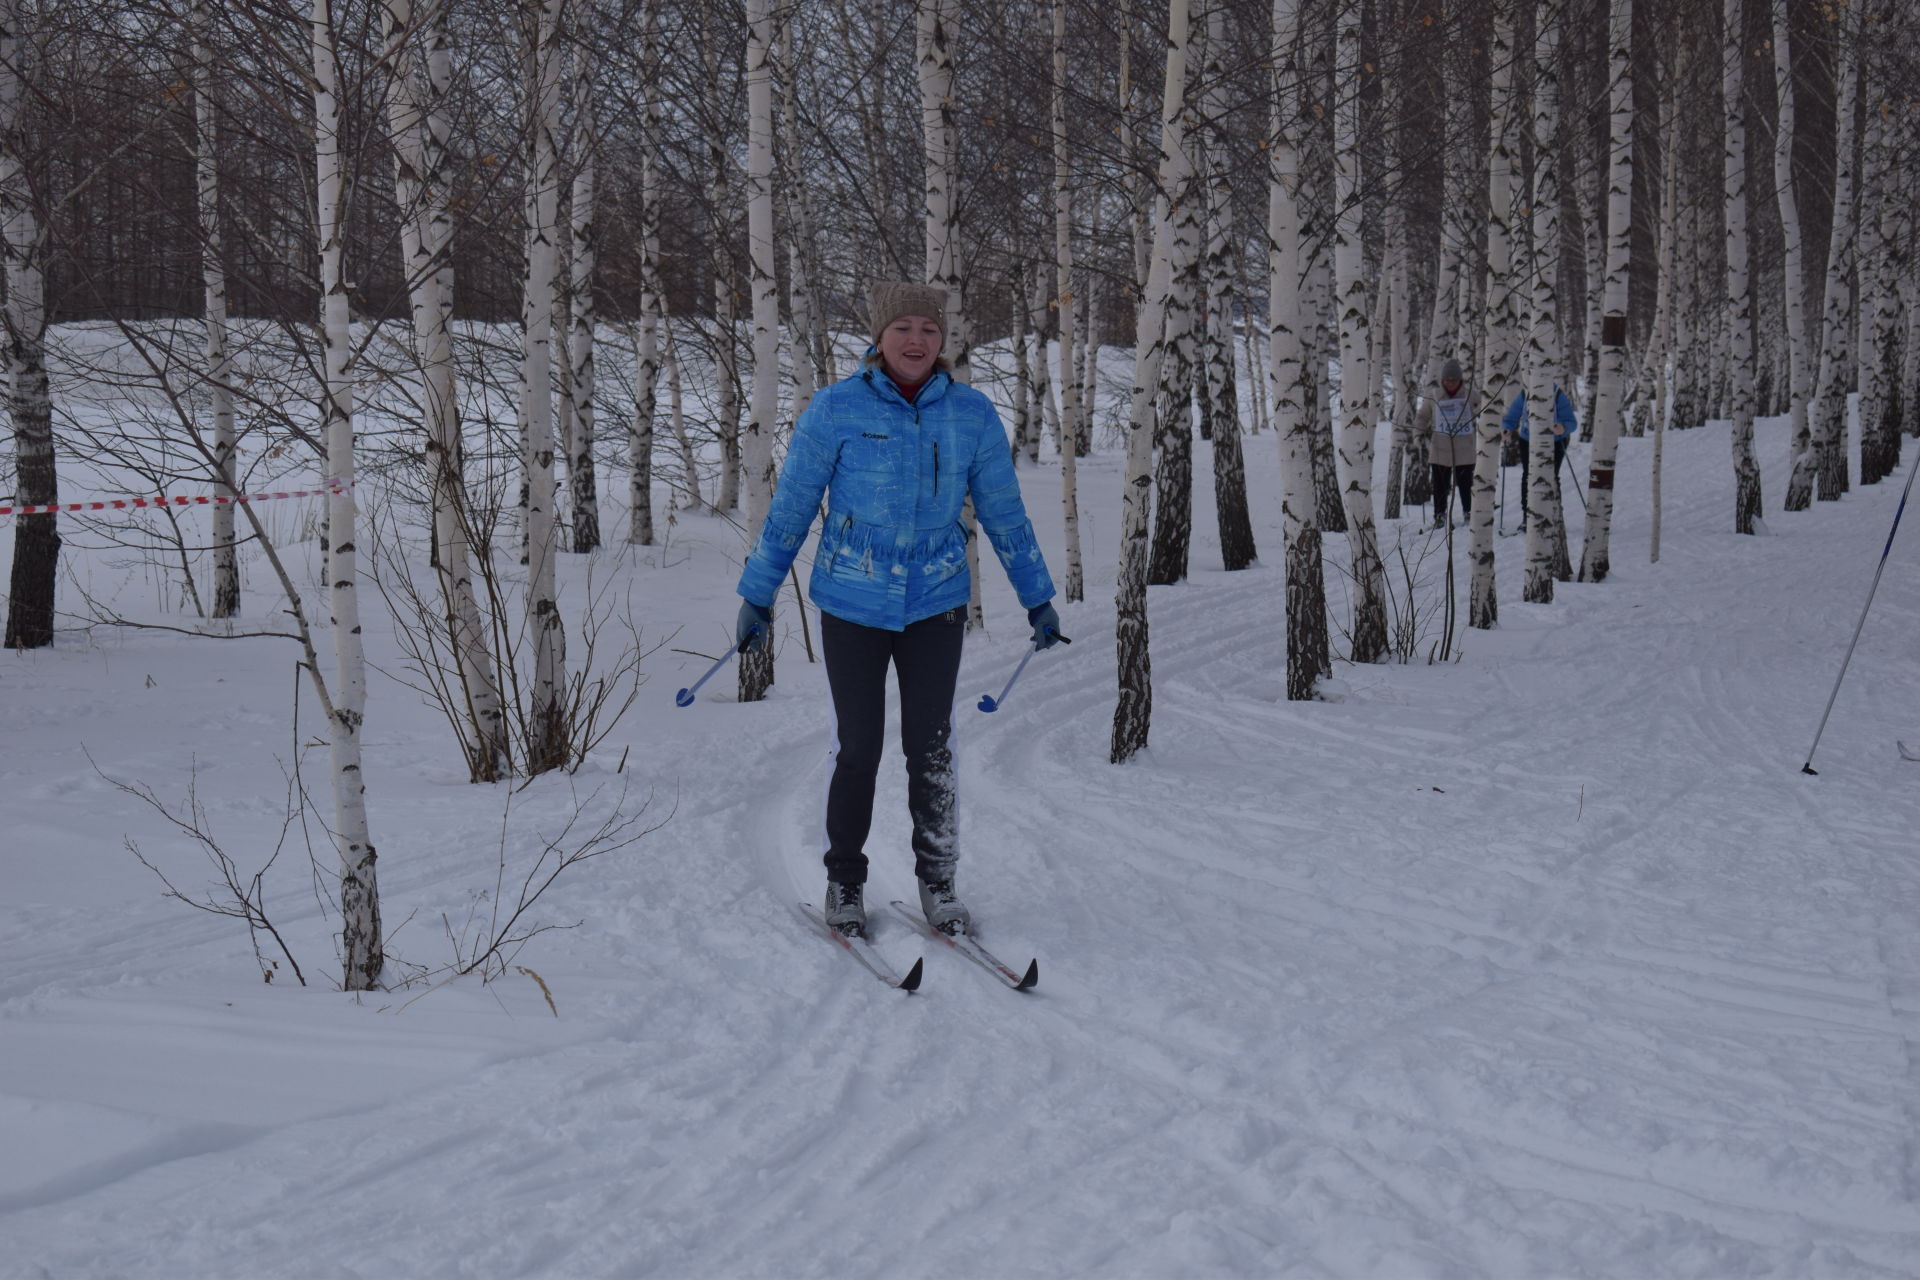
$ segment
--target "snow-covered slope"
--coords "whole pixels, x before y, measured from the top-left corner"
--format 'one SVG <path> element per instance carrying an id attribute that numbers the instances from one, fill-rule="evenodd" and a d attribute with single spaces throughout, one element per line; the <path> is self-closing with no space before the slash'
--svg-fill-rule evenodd
<path id="1" fill-rule="evenodd" d="M 249 874 L 280 840 L 296 683 L 288 643 L 100 630 L 0 660 L 0 874 L 0 1274 L 27 1276 L 1911 1276 L 1920 1273 L 1914 1125 L 1920 1117 L 1920 766 L 1899 760 L 1895 736 L 1920 737 L 1920 557 L 1905 530 L 1810 777 L 1799 770 L 1896 506 L 1891 484 L 1781 516 L 1785 423 L 1761 424 L 1772 534 L 1734 537 L 1725 424 L 1668 437 L 1663 561 L 1646 564 L 1650 441 L 1624 442 L 1612 581 L 1560 586 L 1553 606 L 1519 604 L 1520 541 L 1501 541 L 1501 628 L 1464 634 L 1461 662 L 1339 669 L 1329 702 L 1286 703 L 1274 441 L 1249 441 L 1262 567 L 1219 573 L 1204 481 L 1193 580 L 1151 593 L 1156 704 L 1151 751 L 1127 768 L 1108 765 L 1117 454 L 1082 467 L 1091 600 L 1062 610 L 1073 645 L 1038 657 L 1000 713 L 975 712 L 1020 658 L 1025 628 L 991 564 L 988 634 L 969 641 L 959 708 L 965 890 L 987 943 L 1009 960 L 1042 959 L 1039 991 L 1016 996 L 950 953 L 928 951 L 922 994 L 888 992 L 801 924 L 793 903 L 817 896 L 825 686 L 786 608 L 775 696 L 744 707 L 716 680 L 691 709 L 672 704 L 729 635 L 740 539 L 726 521 L 682 515 L 666 548 L 605 551 L 595 569 L 659 641 L 640 703 L 582 773 L 509 791 L 468 786 L 433 713 L 393 680 L 377 681 L 368 727 L 369 792 L 392 950 L 417 964 L 442 964 L 473 907 L 571 815 L 651 804 L 645 841 L 572 871 L 539 912 L 559 924 L 518 956 L 525 972 L 356 1001 L 328 989 L 336 969 L 298 827 L 269 876 L 269 905 L 314 986 L 259 982 L 244 930 L 164 899 L 124 836 L 191 892 L 209 879 L 203 857 L 101 774 L 180 798 L 195 769 L 210 824 Z M 889 760 L 877 803 L 874 900 L 910 892 L 903 780 Z M 1027 470 L 1028 504 L 1057 559 L 1057 472 Z M 103 552 L 77 554 L 81 577 L 138 598 L 144 579 Z M 1415 557 L 1438 538 L 1413 519 L 1382 527 Z M 903 963 L 922 948 L 897 922 L 877 941 Z M 395 670 L 390 623 L 378 621 L 369 648 Z M 321 724 L 304 690 L 300 739 Z M 255 573 L 254 617 L 274 607 Z"/>

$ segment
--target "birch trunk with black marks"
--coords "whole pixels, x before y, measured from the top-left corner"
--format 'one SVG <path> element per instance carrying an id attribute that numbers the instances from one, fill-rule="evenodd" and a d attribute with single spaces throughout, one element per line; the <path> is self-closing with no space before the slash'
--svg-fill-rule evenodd
<path id="1" fill-rule="evenodd" d="M 744 58 L 748 108 L 747 205 L 750 298 L 753 330 L 753 380 L 743 448 L 747 507 L 746 544 L 756 545 L 769 510 L 776 481 L 773 447 L 780 382 L 779 306 L 774 229 L 773 156 L 774 140 L 772 67 L 773 29 L 769 0 L 746 0 L 748 39 Z M 774 645 L 769 640 L 739 655 L 739 701 L 760 701 L 774 681 Z"/>
<path id="2" fill-rule="evenodd" d="M 1729 410 L 1732 421 L 1731 444 L 1735 487 L 1734 530 L 1741 534 L 1755 534 L 1762 512 L 1761 476 L 1754 448 L 1754 422 L 1756 411 L 1752 293 L 1747 238 L 1746 152 L 1743 17 L 1743 0 L 1723 0 L 1723 72 L 1722 79 L 1724 200 L 1727 267 L 1725 309 L 1729 355 Z"/>
<path id="3" fill-rule="evenodd" d="M 1491 69 L 1492 150 L 1487 168 L 1488 208 L 1484 326 L 1479 355 L 1480 385 L 1470 543 L 1469 627 L 1491 629 L 1498 621 L 1494 542 L 1496 514 L 1504 521 L 1505 511 L 1496 511 L 1496 497 L 1501 485 L 1502 416 L 1518 385 L 1518 332 L 1517 281 L 1513 265 L 1512 209 L 1521 178 L 1518 172 L 1520 107 L 1514 84 L 1514 42 L 1512 14 L 1503 6 L 1496 15 L 1490 53 Z"/>
<path id="4" fill-rule="evenodd" d="M 1172 287 L 1173 246 L 1172 209 L 1156 228 L 1145 293 L 1138 311 L 1123 504 L 1120 558 L 1116 587 L 1116 647 L 1118 690 L 1109 755 L 1113 763 L 1125 763 L 1147 746 L 1151 721 L 1152 691 L 1147 604 L 1150 514 L 1156 410 L 1161 398 L 1167 304 Z M 1158 182 L 1163 192 L 1182 190 L 1189 176 L 1184 133 L 1186 64 L 1189 29 L 1188 0 L 1169 0 L 1167 69 L 1162 107 Z"/>
<path id="5" fill-rule="evenodd" d="M 569 204 L 570 277 L 567 295 L 570 322 L 566 347 L 572 408 L 567 453 L 567 474 L 572 515 L 572 551 L 583 554 L 598 548 L 602 542 L 594 457 L 596 415 L 595 398 L 595 318 L 594 279 L 597 262 L 596 184 L 600 137 L 593 72 L 597 43 L 593 38 L 599 0 L 570 0 L 568 18 L 574 30 L 573 50 L 574 84 L 573 176 Z"/>
<path id="6" fill-rule="evenodd" d="M 1631 213 L 1634 122 L 1632 56 L 1632 0 L 1610 0 L 1609 21 L 1610 102 L 1606 215 L 1606 250 L 1596 395 L 1590 423 L 1592 446 L 1587 493 L 1587 509 L 1579 575 L 1582 581 L 1601 582 L 1610 574 L 1610 544 L 1615 472 L 1623 417 L 1631 254 Z"/>
<path id="7" fill-rule="evenodd" d="M 1790 475 L 1783 508 L 1788 511 L 1804 510 L 1811 505 L 1817 461 L 1811 432 L 1808 401 L 1813 382 L 1814 352 L 1810 345 L 1805 306 L 1805 282 L 1802 239 L 1793 162 L 1796 115 L 1794 83 L 1790 50 L 1787 0 L 1772 0 L 1773 51 L 1777 109 L 1774 152 L 1774 177 L 1782 229 L 1785 308 L 1789 347 L 1789 391 L 1792 419 Z"/>
<path id="8" fill-rule="evenodd" d="M 567 765 L 570 748 L 566 709 L 565 639 L 556 586 L 557 545 L 554 422 L 551 388 L 554 320 L 559 286 L 558 239 L 559 156 L 555 139 L 560 115 L 559 30 L 563 0 L 524 0 L 523 33 L 527 40 L 526 113 L 524 128 L 527 241 L 527 271 L 522 304 L 521 418 L 526 425 L 523 468 L 527 481 L 527 555 L 526 625 L 534 656 L 534 675 L 527 712 L 526 772 L 531 776 Z"/>
<path id="9" fill-rule="evenodd" d="M 656 8 L 654 0 L 642 0 L 639 17 L 641 92 L 639 139 L 640 197 L 634 230 L 638 257 L 639 312 L 632 330 L 635 359 L 634 399 L 629 436 L 629 544 L 653 545 L 655 535 L 652 490 L 657 393 L 661 361 L 660 333 L 664 311 L 659 269 L 660 247 L 660 204 L 659 157 L 661 109 L 658 89 L 651 78 L 658 66 Z"/>
<path id="10" fill-rule="evenodd" d="M 329 471 L 327 584 L 335 663 L 331 688 L 321 690 L 328 707 L 334 836 L 340 853 L 343 987 L 351 992 L 378 988 L 384 961 L 376 870 L 377 854 L 369 832 L 362 750 L 367 684 L 357 589 L 358 573 L 350 300 L 345 275 L 346 197 L 340 148 L 341 126 L 337 48 L 331 0 L 314 0 L 311 17 L 315 154 L 324 382 L 320 411 Z"/>
<path id="11" fill-rule="evenodd" d="M 234 463 L 237 448 L 221 199 L 216 92 L 217 61 L 210 34 L 210 0 L 191 0 L 189 23 L 193 39 L 194 151 L 203 294 L 204 356 L 211 423 L 212 480 L 215 493 L 231 498 L 236 495 Z M 240 613 L 240 576 L 236 546 L 234 505 L 224 504 L 212 508 L 212 618 L 233 618 Z"/>
<path id="12" fill-rule="evenodd" d="M 1331 670 L 1321 539 L 1315 512 L 1311 438 L 1318 427 L 1303 398 L 1301 286 L 1304 265 L 1300 242 L 1299 165 L 1294 139 L 1298 128 L 1296 82 L 1288 67 L 1298 26 L 1298 0 L 1274 0 L 1272 41 L 1273 117 L 1269 155 L 1269 395 L 1282 469 L 1288 700 L 1312 700 L 1316 681 Z"/>
<path id="13" fill-rule="evenodd" d="M 1851 11 L 1840 10 L 1833 19 L 1837 87 L 1833 209 L 1824 292 L 1822 339 L 1812 417 L 1818 501 L 1835 501 L 1850 488 L 1846 441 L 1849 390 L 1854 376 L 1851 279 L 1855 255 L 1855 151 L 1859 56 Z"/>
<path id="14" fill-rule="evenodd" d="M 1371 488 L 1377 418 L 1369 362 L 1369 302 L 1362 243 L 1361 84 L 1366 75 L 1361 43 L 1361 0 L 1338 0 L 1337 41 L 1342 91 L 1335 107 L 1335 209 L 1333 225 L 1337 315 L 1341 368 L 1338 431 L 1342 490 L 1348 525 L 1349 565 L 1354 595 L 1351 637 L 1351 660 L 1361 663 L 1379 662 L 1387 653 L 1385 577 L 1378 550 Z"/>
<path id="15" fill-rule="evenodd" d="M 445 103 L 452 77 L 448 0 L 426 0 L 416 9 L 411 0 L 385 0 L 384 15 L 389 73 L 388 111 L 394 145 L 404 273 L 408 284 L 413 343 L 421 371 L 423 430 L 433 508 L 434 564 L 462 695 L 464 748 L 472 781 L 498 781 L 512 769 L 503 701 L 472 580 L 473 530 L 468 515 L 452 335 L 453 281 L 449 127 Z"/>
<path id="16" fill-rule="evenodd" d="M 1203 268 L 1205 303 L 1202 327 L 1202 379 L 1212 419 L 1214 497 L 1223 566 L 1226 571 L 1244 570 L 1254 564 L 1256 551 L 1248 500 L 1235 372 L 1233 312 L 1234 242 L 1231 232 L 1232 167 L 1226 123 L 1231 115 L 1226 92 L 1228 46 L 1225 4 L 1214 3 L 1209 10 L 1203 81 L 1209 87 L 1204 108 L 1207 132 L 1205 188 L 1207 229 Z"/>
<path id="17" fill-rule="evenodd" d="M 1084 446 L 1080 438 L 1084 413 L 1079 375 L 1075 365 L 1072 229 L 1073 213 L 1071 160 L 1066 99 L 1068 66 L 1067 56 L 1068 0 L 1052 0 L 1052 70 L 1050 119 L 1054 168 L 1055 270 L 1055 297 L 1060 319 L 1060 382 L 1062 390 L 1062 430 L 1058 437 L 1061 478 L 1061 502 L 1065 544 L 1062 595 L 1065 603 L 1084 600 L 1084 571 L 1079 522 L 1077 458 Z"/>
<path id="18" fill-rule="evenodd" d="M 1569 577 L 1555 461 L 1556 400 L 1563 347 L 1559 336 L 1556 289 L 1560 240 L 1559 216 L 1561 195 L 1558 178 L 1558 44 L 1562 19 L 1560 0 L 1545 0 L 1535 6 L 1532 221 L 1530 322 L 1523 359 L 1527 383 L 1530 464 L 1527 499 L 1528 521 L 1523 599 L 1530 603 L 1551 603 L 1554 580 Z"/>
<path id="19" fill-rule="evenodd" d="M 36 210 L 29 170 L 33 94 L 28 91 L 30 43 L 26 37 L 27 5 L 24 0 L 0 0 L 0 253 L 4 253 L 6 381 L 15 442 L 16 496 L 21 505 L 52 505 L 59 502 L 50 387 L 46 365 L 45 230 Z M 16 516 L 5 645 L 12 649 L 48 647 L 53 643 L 60 538 L 56 513 Z"/>

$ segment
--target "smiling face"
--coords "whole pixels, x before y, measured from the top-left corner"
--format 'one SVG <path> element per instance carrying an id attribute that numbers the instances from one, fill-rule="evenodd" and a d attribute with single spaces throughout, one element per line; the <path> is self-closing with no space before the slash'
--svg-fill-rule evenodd
<path id="1" fill-rule="evenodd" d="M 929 376 L 943 349 L 943 332 L 940 324 L 931 318 L 915 315 L 903 315 L 890 322 L 880 334 L 878 348 L 886 372 L 899 384 L 910 387 L 917 386 Z"/>

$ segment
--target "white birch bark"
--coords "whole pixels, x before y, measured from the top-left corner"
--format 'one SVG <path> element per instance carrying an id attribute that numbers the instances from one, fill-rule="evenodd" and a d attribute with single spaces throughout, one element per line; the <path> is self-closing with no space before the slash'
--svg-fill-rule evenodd
<path id="1" fill-rule="evenodd" d="M 408 284 L 414 347 L 421 371 L 425 447 L 433 506 L 434 562 L 464 703 L 463 741 L 472 781 L 497 781 L 511 769 L 503 704 L 471 576 L 473 533 L 467 514 L 451 326 L 453 298 L 448 123 L 444 104 L 451 80 L 448 0 L 427 0 L 416 10 L 410 0 L 385 0 L 389 121 L 394 140 L 404 273 Z"/>
<path id="2" fill-rule="evenodd" d="M 1033 334 L 1034 358 L 1029 370 L 1030 388 L 1032 393 L 1031 424 L 1036 450 L 1039 436 L 1051 430 L 1057 443 L 1063 437 L 1052 382 L 1049 354 L 1050 342 L 1047 331 L 1052 319 L 1051 311 L 1052 295 L 1048 274 L 1043 263 L 1035 267 L 1029 287 L 1027 273 L 1023 270 L 1016 272 L 1019 283 L 1015 295 L 1015 306 L 1026 314 L 1019 323 L 1024 332 L 1030 330 Z"/>
<path id="3" fill-rule="evenodd" d="M 798 171 L 794 158 L 798 153 L 800 135 L 797 99 L 798 66 L 794 54 L 793 16 L 779 23 L 776 35 L 778 77 L 780 81 L 783 146 L 788 159 L 783 169 L 786 179 L 790 234 L 787 301 L 792 343 L 793 419 L 797 421 L 829 374 L 823 363 L 822 344 L 816 342 L 817 321 L 813 300 L 811 248 L 814 240 L 811 185 Z"/>
<path id="4" fill-rule="evenodd" d="M 1361 83 L 1365 75 L 1361 42 L 1361 0 L 1339 0 L 1337 12 L 1338 80 L 1343 87 L 1335 109 L 1335 182 L 1334 250 L 1341 375 L 1339 434 L 1342 491 L 1347 519 L 1350 567 L 1354 588 L 1354 611 L 1351 632 L 1353 662 L 1379 662 L 1387 652 L 1385 581 L 1376 538 L 1371 488 L 1377 415 L 1371 392 L 1371 371 L 1368 364 L 1369 303 L 1362 251 Z"/>
<path id="5" fill-rule="evenodd" d="M 1773 47 L 1777 109 L 1774 154 L 1774 176 L 1783 236 L 1783 262 L 1786 323 L 1790 348 L 1789 381 L 1792 421 L 1791 467 L 1784 507 L 1787 511 L 1804 510 L 1811 504 L 1816 463 L 1810 426 L 1808 398 L 1813 384 L 1814 353 L 1810 345 L 1805 309 L 1805 282 L 1802 241 L 1793 163 L 1796 115 L 1787 8 L 1788 0 L 1772 0 Z"/>
<path id="6" fill-rule="evenodd" d="M 218 154 L 216 91 L 216 56 L 211 44 L 209 0 L 192 0 L 188 21 L 193 35 L 196 197 L 200 236 L 203 292 L 204 356 L 212 425 L 212 480 L 216 494 L 234 497 L 235 421 Z M 211 616 L 217 619 L 234 617 L 240 613 L 240 577 L 235 541 L 235 508 L 229 504 L 213 507 L 211 532 L 213 569 Z"/>
<path id="7" fill-rule="evenodd" d="M 918 85 L 920 89 L 925 168 L 926 281 L 948 290 L 944 349 L 957 381 L 969 381 L 970 361 L 959 270 L 955 207 L 957 180 L 953 110 L 954 74 L 949 40 L 951 35 L 947 8 L 952 0 L 917 0 Z"/>
<path id="8" fill-rule="evenodd" d="M 668 327 L 665 349 L 665 368 L 668 385 L 669 415 L 670 428 L 679 451 L 685 495 L 683 509 L 698 511 L 705 505 L 701 493 L 697 454 L 686 425 L 683 389 L 677 346 Z"/>
<path id="9" fill-rule="evenodd" d="M 1273 115 L 1269 153 L 1269 394 L 1282 471 L 1287 643 L 1287 695 L 1290 700 L 1312 700 L 1317 679 L 1331 672 L 1320 531 L 1316 521 L 1311 439 L 1317 426 L 1304 401 L 1300 298 L 1303 273 L 1298 206 L 1299 162 L 1295 145 L 1297 81 L 1287 70 L 1298 27 L 1298 0 L 1274 0 L 1272 21 Z"/>
<path id="10" fill-rule="evenodd" d="M 329 524 L 328 589 L 335 664 L 330 707 L 330 768 L 334 805 L 334 832 L 341 858 L 341 888 L 343 987 L 351 992 L 378 988 L 384 961 L 374 849 L 367 815 L 361 738 L 366 704 L 366 676 L 357 590 L 358 579 L 350 309 L 345 272 L 346 203 L 340 148 L 339 72 L 331 0 L 314 0 L 311 17 L 321 309 L 325 378 L 320 408 L 329 475 Z"/>
<path id="11" fill-rule="evenodd" d="M 756 545 L 771 504 L 776 480 L 773 449 L 780 380 L 779 305 L 774 234 L 773 150 L 774 136 L 772 67 L 773 29 L 769 0 L 746 0 L 748 35 L 745 60 L 748 112 L 747 196 L 750 298 L 753 330 L 753 380 L 743 448 L 747 505 L 746 545 Z M 739 661 L 739 695 L 741 702 L 760 701 L 774 680 L 773 644 L 765 643 L 743 653 Z"/>
<path id="12" fill-rule="evenodd" d="M 1152 691 L 1147 604 L 1152 455 L 1161 388 L 1167 304 L 1172 285 L 1173 233 L 1170 216 L 1161 219 L 1155 237 L 1145 293 L 1138 311 L 1123 505 L 1120 561 L 1116 587 L 1116 645 L 1118 692 L 1109 757 L 1115 763 L 1126 763 L 1147 746 L 1151 721 Z M 1166 192 L 1180 190 L 1186 182 L 1188 164 L 1184 136 L 1186 64 L 1189 33 L 1188 0 L 1169 0 L 1167 69 L 1161 116 L 1159 187 Z"/>
<path id="13" fill-rule="evenodd" d="M 16 447 L 16 493 L 22 504 L 50 505 L 58 502 L 55 445 L 45 347 L 45 229 L 37 214 L 28 167 L 31 112 L 27 60 L 32 53 L 25 26 L 29 12 L 23 0 L 0 0 L 0 249 L 5 259 L 6 383 Z M 58 515 L 49 512 L 16 517 L 5 643 L 8 649 L 45 648 L 53 643 L 59 546 Z"/>
<path id="14" fill-rule="evenodd" d="M 1868 25 L 1862 34 L 1863 96 L 1868 126 L 1864 148 L 1865 186 L 1860 220 L 1862 248 L 1858 271 L 1862 292 L 1856 348 L 1860 353 L 1861 484 L 1876 483 L 1899 468 L 1901 407 L 1898 395 L 1898 348 L 1900 297 L 1904 260 L 1898 205 L 1907 203 L 1896 191 L 1892 159 L 1896 94 L 1885 51 L 1896 32 L 1893 0 L 1876 0 L 1862 14 Z"/>
<path id="15" fill-rule="evenodd" d="M 634 400 L 629 437 L 629 543 L 636 545 L 654 544 L 652 486 L 658 378 L 660 371 L 660 333 L 663 305 L 659 273 L 660 238 L 658 154 L 661 120 L 660 96 L 652 78 L 658 74 L 656 6 L 654 0 L 642 0 L 638 17 L 640 45 L 640 133 L 638 141 L 640 170 L 640 199 L 634 231 L 638 252 L 639 313 L 632 334 L 635 356 Z"/>
<path id="16" fill-rule="evenodd" d="M 1812 417 L 1816 466 L 1817 499 L 1835 502 L 1849 487 L 1846 441 L 1848 396 L 1854 373 L 1851 280 L 1855 255 L 1855 152 L 1859 57 L 1854 24 L 1849 10 L 1840 10 L 1833 19 L 1837 87 L 1833 209 L 1824 292 L 1822 337 Z"/>
<path id="17" fill-rule="evenodd" d="M 1479 363 L 1481 377 L 1470 539 L 1469 627 L 1491 629 L 1498 621 L 1494 541 L 1496 513 L 1496 493 L 1501 485 L 1501 418 L 1518 385 L 1518 314 L 1513 256 L 1512 212 L 1518 185 L 1520 106 L 1514 86 L 1514 35 L 1511 15 L 1504 7 L 1496 13 L 1490 50 L 1493 141 L 1487 172 L 1489 215 L 1487 238 L 1484 326 Z"/>
<path id="18" fill-rule="evenodd" d="M 551 393 L 554 318 L 558 286 L 558 149 L 555 142 L 559 113 L 559 19 L 564 0 L 523 0 L 527 45 L 525 148 L 526 210 L 528 254 L 522 313 L 521 417 L 527 426 L 522 467 L 527 480 L 527 530 L 528 574 L 526 618 L 536 664 L 527 715 L 527 771 L 530 776 L 567 765 L 570 748 L 566 711 L 565 636 L 557 600 L 553 401 Z"/>
<path id="19" fill-rule="evenodd" d="M 1609 15 L 1610 107 L 1606 218 L 1606 251 L 1596 395 L 1589 425 L 1593 442 L 1587 486 L 1587 511 L 1579 577 L 1582 581 L 1603 582 L 1610 571 L 1610 542 L 1618 443 L 1622 429 L 1631 256 L 1631 214 L 1633 142 L 1632 0 L 1611 0 Z"/>
<path id="20" fill-rule="evenodd" d="M 1560 192 L 1558 177 L 1558 45 L 1561 23 L 1561 0 L 1543 0 L 1535 6 L 1532 223 L 1530 324 L 1523 359 L 1527 382 L 1529 441 L 1528 523 L 1523 599 L 1531 603 L 1551 603 L 1554 583 L 1567 556 L 1555 464 L 1555 405 L 1562 354 L 1557 310 Z"/>
<path id="21" fill-rule="evenodd" d="M 1054 168 L 1055 262 L 1055 296 L 1060 319 L 1060 345 L 1063 430 L 1056 436 L 1060 446 L 1061 500 L 1065 550 L 1062 595 L 1066 603 L 1084 600 L 1084 568 L 1079 525 L 1077 457 L 1080 451 L 1079 436 L 1083 413 L 1080 380 L 1075 367 L 1072 229 L 1073 217 L 1072 183 L 1066 102 L 1068 0 L 1053 0 L 1052 25 L 1052 74 L 1050 115 Z"/>
<path id="22" fill-rule="evenodd" d="M 573 50 L 574 83 L 573 176 L 569 205 L 570 280 L 567 295 L 570 322 L 566 348 L 572 409 L 566 464 L 572 514 L 573 552 L 587 554 L 602 544 L 594 457 L 596 416 L 595 395 L 595 320 L 594 280 L 597 263 L 597 169 L 600 147 L 596 88 L 593 75 L 597 50 L 593 38 L 599 0 L 569 0 L 568 19 L 574 30 Z"/>
<path id="23" fill-rule="evenodd" d="M 1761 476 L 1754 450 L 1755 386 L 1752 295 L 1747 238 L 1746 152 L 1743 17 L 1743 0 L 1723 0 L 1722 102 L 1724 115 L 1723 144 L 1724 201 L 1727 267 L 1725 309 L 1729 355 L 1729 410 L 1732 421 L 1731 444 L 1735 486 L 1734 527 L 1738 534 L 1755 534 L 1762 510 Z"/>
<path id="24" fill-rule="evenodd" d="M 1254 564 L 1256 550 L 1248 501 L 1234 362 L 1233 289 L 1234 242 L 1231 225 L 1232 171 L 1227 124 L 1233 110 L 1227 94 L 1229 52 L 1226 5 L 1216 2 L 1208 8 L 1204 80 L 1208 90 L 1204 106 L 1208 134 L 1205 206 L 1207 220 L 1204 265 L 1205 304 L 1202 325 L 1202 383 L 1212 418 L 1214 500 L 1223 567 L 1227 572 L 1245 569 Z"/>
<path id="25" fill-rule="evenodd" d="M 1025 285 L 1025 273 L 1017 263 L 1009 268 L 1009 312 L 1013 326 L 1011 344 L 1014 361 L 1013 416 L 1013 450 L 1015 462 L 1023 452 L 1032 460 L 1037 451 L 1040 433 L 1035 422 L 1032 404 L 1033 372 L 1031 363 L 1029 335 L 1030 321 Z"/>
<path id="26" fill-rule="evenodd" d="M 946 290 L 943 351 L 952 366 L 951 375 L 958 382 L 970 382 L 970 345 L 959 271 L 956 214 L 957 177 L 955 128 L 953 115 L 954 71 L 949 43 L 948 0 L 916 0 L 916 51 L 925 169 L 925 280 Z M 970 631 L 984 625 L 978 545 L 972 502 L 968 498 L 962 513 L 970 534 L 965 545 L 971 584 L 967 626 Z"/>

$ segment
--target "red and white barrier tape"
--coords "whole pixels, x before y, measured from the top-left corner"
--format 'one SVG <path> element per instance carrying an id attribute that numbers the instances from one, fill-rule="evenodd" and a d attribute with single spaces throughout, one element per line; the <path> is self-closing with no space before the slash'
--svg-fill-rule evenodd
<path id="1" fill-rule="evenodd" d="M 0 516 L 167 507 L 172 506 L 210 506 L 248 504 L 266 501 L 338 494 L 349 487 L 331 482 L 326 488 L 301 491 L 276 491 L 253 494 L 227 495 L 193 495 L 171 496 L 164 494 L 148 497 L 42 505 L 0 506 Z"/>

